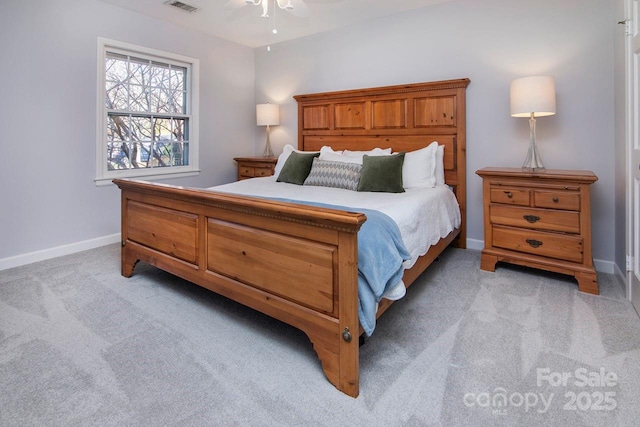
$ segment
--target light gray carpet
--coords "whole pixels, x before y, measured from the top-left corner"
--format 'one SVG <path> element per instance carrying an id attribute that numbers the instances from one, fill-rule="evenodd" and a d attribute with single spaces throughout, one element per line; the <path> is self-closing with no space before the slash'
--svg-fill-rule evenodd
<path id="1" fill-rule="evenodd" d="M 601 297 L 578 293 L 575 281 L 567 277 L 499 264 L 495 274 L 479 270 L 479 251 L 451 249 L 380 320 L 376 331 L 361 349 L 361 392 L 357 400 L 344 395 L 327 382 L 306 336 L 297 330 L 145 264 L 139 264 L 131 280 L 119 276 L 119 246 L 115 245 L 0 272 L 0 426 L 48 425 L 392 425 L 563 425 L 637 425 L 640 418 L 640 321 L 624 296 L 623 285 L 612 275 L 599 274 Z M 596 378 L 602 367 L 608 377 L 604 384 L 582 384 L 582 374 Z M 566 376 L 565 384 L 546 380 L 559 378 Z"/>

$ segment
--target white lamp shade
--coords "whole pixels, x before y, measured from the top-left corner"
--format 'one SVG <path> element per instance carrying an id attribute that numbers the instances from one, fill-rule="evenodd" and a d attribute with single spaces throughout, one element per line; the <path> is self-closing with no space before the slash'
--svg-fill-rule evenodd
<path id="1" fill-rule="evenodd" d="M 279 106 L 275 104 L 268 104 L 260 104 L 256 105 L 257 126 L 264 126 L 279 125 Z"/>
<path id="2" fill-rule="evenodd" d="M 510 87 L 510 108 L 511 116 L 516 117 L 530 117 L 532 112 L 535 117 L 555 115 L 556 111 L 555 82 L 553 77 L 549 76 L 534 76 L 517 79 L 512 81 Z"/>

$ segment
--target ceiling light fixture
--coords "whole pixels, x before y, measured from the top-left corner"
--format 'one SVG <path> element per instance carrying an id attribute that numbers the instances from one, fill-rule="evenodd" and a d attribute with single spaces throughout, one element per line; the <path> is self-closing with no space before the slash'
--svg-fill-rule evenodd
<path id="1" fill-rule="evenodd" d="M 260 17 L 267 18 L 266 24 L 267 30 L 267 51 L 270 52 L 271 50 L 271 38 L 269 34 L 269 24 L 271 21 L 270 17 L 268 13 L 268 4 L 269 0 L 245 0 L 247 4 L 257 5 L 261 3 L 263 7 L 263 13 Z M 273 35 L 277 35 L 278 31 L 276 27 L 276 9 L 275 5 L 277 4 L 280 9 L 291 10 L 293 7 L 290 0 L 289 0 L 285 6 L 280 5 L 280 0 L 271 0 L 274 4 L 271 19 L 272 17 L 272 25 L 271 32 Z"/>
<path id="2" fill-rule="evenodd" d="M 304 18 L 309 17 L 309 10 L 304 0 L 233 0 L 229 0 L 225 6 L 226 9 L 237 9 L 249 5 L 262 6 L 262 17 L 267 18 L 269 17 L 269 3 L 273 1 L 274 5 L 272 10 L 276 10 L 275 4 L 279 8 L 288 12 L 297 17 Z"/>
<path id="3" fill-rule="evenodd" d="M 261 6 L 262 8 L 261 18 L 267 18 L 267 51 L 271 51 L 270 45 L 271 41 L 269 33 L 275 35 L 279 34 L 276 28 L 276 11 L 278 8 L 286 11 L 297 17 L 305 18 L 308 17 L 309 12 L 304 0 L 229 0 L 225 6 L 228 9 L 237 9 L 248 5 Z M 269 32 L 269 24 L 270 12 L 271 12 L 273 19 L 272 25 Z M 271 11 L 268 3 L 272 2 Z"/>
<path id="4" fill-rule="evenodd" d="M 263 12 L 261 17 L 265 18 L 269 18 L 268 11 L 268 6 L 269 0 L 246 0 L 245 2 L 248 4 L 256 5 L 261 5 Z M 280 9 L 287 10 L 293 10 L 294 7 L 290 0 L 284 0 L 282 5 L 280 0 L 274 0 L 274 5 L 277 5 Z"/>

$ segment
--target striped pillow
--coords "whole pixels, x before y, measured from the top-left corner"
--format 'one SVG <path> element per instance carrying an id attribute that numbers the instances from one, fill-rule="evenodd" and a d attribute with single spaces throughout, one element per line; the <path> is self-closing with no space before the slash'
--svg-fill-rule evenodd
<path id="1" fill-rule="evenodd" d="M 311 170 L 308 176 L 304 182 L 304 185 L 340 188 L 356 191 L 358 187 L 362 166 L 356 163 L 349 163 L 321 160 L 314 158 Z"/>

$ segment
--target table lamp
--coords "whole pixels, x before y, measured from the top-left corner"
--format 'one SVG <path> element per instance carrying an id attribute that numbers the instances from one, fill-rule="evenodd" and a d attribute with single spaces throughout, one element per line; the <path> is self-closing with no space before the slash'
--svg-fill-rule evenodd
<path id="1" fill-rule="evenodd" d="M 523 171 L 530 172 L 537 172 L 545 170 L 542 160 L 538 152 L 535 142 L 535 133 L 536 117 L 542 117 L 556 114 L 556 108 L 555 87 L 554 78 L 549 76 L 532 76 L 513 80 L 510 84 L 510 111 L 512 117 L 529 117 L 530 129 L 530 141 L 528 154 L 522 167 Z"/>
<path id="2" fill-rule="evenodd" d="M 278 105 L 266 103 L 267 104 L 260 104 L 256 105 L 257 126 L 266 126 L 266 144 L 263 155 L 265 157 L 274 157 L 270 142 L 270 125 L 279 125 L 279 109 Z"/>

